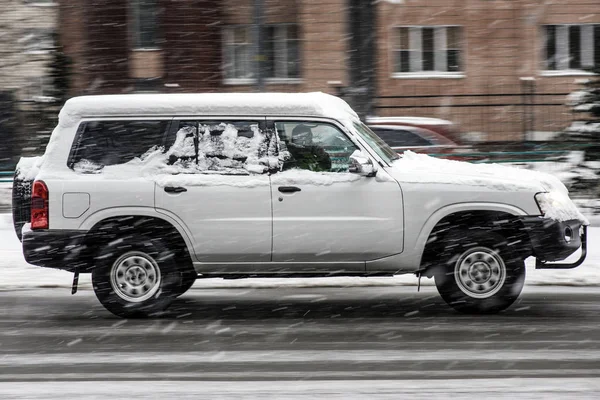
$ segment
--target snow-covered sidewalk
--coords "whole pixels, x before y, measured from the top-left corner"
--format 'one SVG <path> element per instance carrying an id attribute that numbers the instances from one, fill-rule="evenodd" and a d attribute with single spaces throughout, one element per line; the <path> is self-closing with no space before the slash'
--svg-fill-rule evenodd
<path id="1" fill-rule="evenodd" d="M 67 272 L 33 266 L 25 262 L 21 249 L 21 245 L 13 231 L 11 214 L 0 214 L 0 290 L 52 287 L 69 288 L 72 281 L 72 274 Z M 410 274 L 388 278 L 365 278 L 345 277 L 323 278 L 259 278 L 234 280 L 212 279 L 198 279 L 193 289 L 242 287 L 253 288 L 301 287 L 330 286 L 372 286 L 417 285 L 417 280 L 415 276 Z M 573 270 L 534 270 L 534 259 L 528 258 L 527 285 L 555 285 L 600 286 L 600 228 L 592 226 L 588 229 L 589 238 L 587 259 L 583 265 Z M 83 274 L 80 279 L 80 289 L 91 289 L 90 274 Z M 423 279 L 421 284 L 428 285 L 434 284 L 432 279 Z M 572 259 L 578 258 L 574 255 Z"/>

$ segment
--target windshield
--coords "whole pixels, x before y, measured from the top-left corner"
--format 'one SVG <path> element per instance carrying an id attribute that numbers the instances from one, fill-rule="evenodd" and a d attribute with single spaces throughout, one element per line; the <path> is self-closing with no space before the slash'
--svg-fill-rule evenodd
<path id="1" fill-rule="evenodd" d="M 399 158 L 399 155 L 391 148 L 378 136 L 368 128 L 365 124 L 356 122 L 355 121 L 354 126 L 359 134 L 380 157 L 385 160 L 388 164 L 395 160 Z"/>

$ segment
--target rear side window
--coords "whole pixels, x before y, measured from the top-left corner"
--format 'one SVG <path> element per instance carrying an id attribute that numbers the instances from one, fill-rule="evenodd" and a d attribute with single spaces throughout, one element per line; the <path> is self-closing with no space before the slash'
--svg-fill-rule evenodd
<path id="1" fill-rule="evenodd" d="M 160 120 L 131 120 L 127 121 L 91 121 L 82 123 L 79 127 L 71 152 L 69 160 L 69 167 L 81 172 L 93 172 L 98 171 L 107 166 L 127 163 L 135 158 L 140 157 L 150 150 L 161 145 L 170 121 Z"/>

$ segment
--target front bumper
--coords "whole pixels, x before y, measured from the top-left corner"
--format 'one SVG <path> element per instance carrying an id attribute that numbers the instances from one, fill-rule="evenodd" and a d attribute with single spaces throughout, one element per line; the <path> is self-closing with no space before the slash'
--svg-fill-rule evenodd
<path id="1" fill-rule="evenodd" d="M 23 253 L 26 261 L 31 264 L 43 267 L 73 271 L 82 266 L 82 258 L 80 256 L 85 248 L 83 244 L 85 238 L 86 232 L 78 230 L 31 230 L 23 232 L 22 241 Z"/>
<path id="2" fill-rule="evenodd" d="M 577 267 L 585 260 L 587 253 L 587 226 L 585 226 L 578 220 L 558 221 L 547 218 L 537 217 L 527 217 L 522 219 L 526 231 L 529 237 L 532 248 L 533 254 L 537 258 L 536 265 L 536 269 L 568 269 Z M 570 263 L 557 263 L 554 261 L 560 261 L 565 259 L 577 251 L 581 247 L 581 256 L 576 262 Z"/>

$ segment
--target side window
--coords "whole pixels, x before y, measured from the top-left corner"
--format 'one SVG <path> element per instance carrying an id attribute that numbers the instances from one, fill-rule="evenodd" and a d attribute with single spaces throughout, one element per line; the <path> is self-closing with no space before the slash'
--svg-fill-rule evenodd
<path id="1" fill-rule="evenodd" d="M 142 120 L 136 121 L 129 120 L 125 121 L 91 121 L 82 123 L 79 127 L 75 140 L 71 149 L 68 166 L 79 172 L 95 173 L 100 171 L 103 167 L 112 165 L 123 164 L 140 157 L 152 149 L 162 145 L 169 121 L 151 120 Z"/>
<path id="2" fill-rule="evenodd" d="M 276 132 L 280 140 L 280 149 L 284 157 L 283 170 L 296 168 L 314 171 L 335 172 L 347 172 L 350 164 L 350 156 L 357 148 L 344 133 L 332 124 L 317 122 L 309 122 L 288 121 L 275 123 Z"/>
<path id="3" fill-rule="evenodd" d="M 183 166 L 188 169 L 183 172 L 194 173 L 211 173 L 234 174 L 263 173 L 278 166 L 272 164 L 272 156 L 278 157 L 269 151 L 270 145 L 270 137 L 259 121 L 221 121 L 215 120 L 201 121 L 180 121 L 178 129 L 168 142 L 167 151 L 170 164 Z"/>

